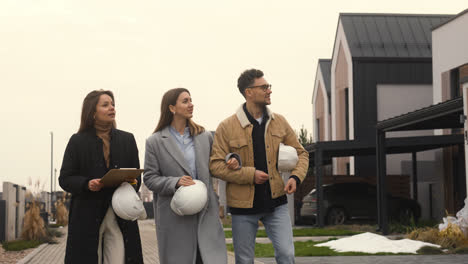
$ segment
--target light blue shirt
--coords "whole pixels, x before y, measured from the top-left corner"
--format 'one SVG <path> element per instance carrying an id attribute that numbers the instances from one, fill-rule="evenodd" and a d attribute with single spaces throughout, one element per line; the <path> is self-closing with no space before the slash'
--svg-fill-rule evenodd
<path id="1" fill-rule="evenodd" d="M 169 129 L 172 135 L 176 141 L 179 148 L 183 154 L 185 159 L 189 166 L 191 170 L 191 175 L 193 179 L 198 179 L 197 175 L 196 162 L 194 145 L 193 138 L 190 133 L 190 131 L 189 127 L 185 127 L 183 136 L 174 128 L 170 124 Z"/>

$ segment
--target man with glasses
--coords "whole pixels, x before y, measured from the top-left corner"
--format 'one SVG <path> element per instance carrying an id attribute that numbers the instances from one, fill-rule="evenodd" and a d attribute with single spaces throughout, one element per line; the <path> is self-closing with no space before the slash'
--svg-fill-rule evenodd
<path id="1" fill-rule="evenodd" d="M 210 161 L 210 170 L 213 176 L 221 179 L 227 182 L 226 191 L 227 201 L 232 217 L 232 230 L 236 264 L 254 263 L 255 240 L 259 221 L 263 222 L 266 232 L 273 244 L 277 263 L 294 263 L 294 248 L 291 224 L 287 203 L 286 193 L 291 194 L 295 192 L 297 186 L 305 177 L 308 167 L 308 154 L 299 142 L 295 133 L 283 116 L 272 112 L 267 106 L 271 104 L 272 86 L 265 79 L 261 70 L 251 69 L 243 72 L 238 79 L 238 87 L 246 102 L 240 106 L 236 113 L 220 123 L 215 134 Z M 294 147 L 297 152 L 299 160 L 285 186 L 277 167 L 278 153 L 280 143 Z M 239 159 L 241 165 L 239 170 L 229 170 L 226 165 L 226 161 L 232 154 Z"/>

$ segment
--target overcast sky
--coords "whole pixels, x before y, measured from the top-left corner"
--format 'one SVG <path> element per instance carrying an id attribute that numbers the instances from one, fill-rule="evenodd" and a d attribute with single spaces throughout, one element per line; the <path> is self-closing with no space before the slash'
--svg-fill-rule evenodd
<path id="1" fill-rule="evenodd" d="M 87 93 L 95 89 L 109 89 L 115 93 L 118 128 L 134 133 L 139 148 L 141 165 L 143 167 L 145 139 L 153 132 L 159 116 L 160 100 L 166 90 L 177 87 L 184 87 L 190 89 L 195 106 L 194 120 L 210 130 L 215 130 L 219 122 L 233 113 L 244 100 L 236 88 L 237 78 L 243 70 L 254 67 L 263 70 L 266 78 L 272 85 L 272 110 L 283 114 L 295 129 L 306 128 L 312 130 L 312 94 L 318 58 L 331 58 L 339 12 L 379 13 L 456 14 L 467 8 L 466 0 L 365 1 L 231 0 L 164 1 L 148 0 L 0 0 L 0 180 L 26 185 L 29 178 L 44 181 L 46 190 L 50 190 L 50 131 L 54 133 L 53 164 L 59 173 L 65 148 L 70 136 L 78 130 L 82 102 Z"/>

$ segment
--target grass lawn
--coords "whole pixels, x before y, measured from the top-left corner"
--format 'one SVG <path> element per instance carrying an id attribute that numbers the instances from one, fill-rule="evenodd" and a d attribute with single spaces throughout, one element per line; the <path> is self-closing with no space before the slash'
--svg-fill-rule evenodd
<path id="1" fill-rule="evenodd" d="M 293 229 L 293 236 L 297 237 L 304 236 L 342 236 L 355 235 L 361 233 L 361 232 L 354 231 L 341 229 L 321 228 L 304 228 L 300 229 Z M 258 230 L 257 235 L 257 237 L 267 237 L 265 230 Z M 232 238 L 232 231 L 226 229 L 225 233 L 225 237 L 228 238 Z"/>
<path id="2" fill-rule="evenodd" d="M 338 236 L 345 236 L 359 234 L 365 232 L 375 232 L 377 225 L 361 224 L 349 224 L 347 225 L 343 225 L 321 228 L 311 228 L 293 229 L 293 233 L 295 237 L 304 236 L 329 236 L 333 237 Z M 294 242 L 295 248 L 295 256 L 355 256 L 378 255 L 412 255 L 405 253 L 384 253 L 384 252 L 372 254 L 360 252 L 337 252 L 327 247 L 316 247 L 315 245 L 326 241 L 317 242 L 311 241 L 300 242 Z M 417 224 L 413 223 L 406 225 L 395 223 L 390 223 L 390 229 L 392 234 L 400 234 L 403 236 L 418 228 L 425 227 L 432 227 L 436 226 L 433 221 L 419 221 Z M 274 257 L 274 250 L 272 244 L 265 244 L 255 243 L 255 257 Z M 436 253 L 434 248 L 430 248 L 418 251 L 418 254 L 444 254 L 439 248 Z M 467 254 L 468 250 L 468 247 L 462 246 L 448 252 L 449 253 Z M 256 237 L 266 237 L 265 230 L 259 230 Z M 224 231 L 227 238 L 232 237 L 232 231 Z M 227 244 L 227 248 L 229 251 L 233 251 L 233 244 Z M 327 241 L 336 239 L 335 237 Z"/>
<path id="3" fill-rule="evenodd" d="M 34 248 L 42 244 L 42 242 L 34 240 L 13 240 L 15 241 L 3 242 L 2 244 L 3 248 L 8 251 L 18 251 L 30 248 Z"/>
<path id="4" fill-rule="evenodd" d="M 306 241 L 304 242 L 294 242 L 295 248 L 295 257 L 306 256 L 353 256 L 376 255 L 409 255 L 407 254 L 381 253 L 372 254 L 360 252 L 337 252 L 327 247 L 316 247 L 315 245 L 326 241 L 317 242 L 311 241 Z M 274 257 L 274 250 L 272 244 L 263 244 L 255 243 L 255 257 Z M 232 244 L 227 244 L 227 249 L 234 252 Z"/>

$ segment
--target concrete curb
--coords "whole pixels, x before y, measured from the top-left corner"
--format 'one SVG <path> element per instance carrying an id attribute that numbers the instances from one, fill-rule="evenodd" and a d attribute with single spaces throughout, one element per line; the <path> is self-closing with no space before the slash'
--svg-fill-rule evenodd
<path id="1" fill-rule="evenodd" d="M 17 264 L 26 264 L 34 257 L 45 248 L 48 244 L 49 243 L 43 243 L 33 251 L 26 256 L 24 258 L 17 262 Z"/>

